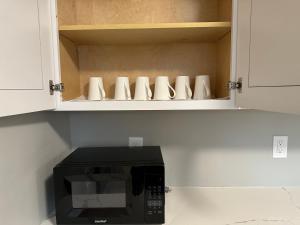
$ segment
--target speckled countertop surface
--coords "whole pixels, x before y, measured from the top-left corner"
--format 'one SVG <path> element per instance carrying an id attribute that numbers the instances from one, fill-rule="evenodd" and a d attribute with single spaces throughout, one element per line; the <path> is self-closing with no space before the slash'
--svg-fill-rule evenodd
<path id="1" fill-rule="evenodd" d="M 173 187 L 172 192 L 167 194 L 166 199 L 166 224 L 169 225 L 256 225 L 300 225 L 300 188 L 201 188 Z M 41 225 L 55 225 L 55 218 L 46 221 Z"/>

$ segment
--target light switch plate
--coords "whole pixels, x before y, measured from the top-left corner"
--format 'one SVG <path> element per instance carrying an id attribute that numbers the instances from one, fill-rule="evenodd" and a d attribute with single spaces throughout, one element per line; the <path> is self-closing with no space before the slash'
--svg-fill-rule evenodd
<path id="1" fill-rule="evenodd" d="M 129 147 L 143 147 L 143 137 L 129 137 Z"/>
<path id="2" fill-rule="evenodd" d="M 273 158 L 287 158 L 288 144 L 288 136 L 274 136 L 273 141 Z"/>

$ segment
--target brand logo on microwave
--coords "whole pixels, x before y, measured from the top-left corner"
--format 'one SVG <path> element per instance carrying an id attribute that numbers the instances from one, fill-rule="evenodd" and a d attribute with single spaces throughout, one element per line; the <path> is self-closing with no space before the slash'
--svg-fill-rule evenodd
<path id="1" fill-rule="evenodd" d="M 94 223 L 97 224 L 103 224 L 107 223 L 107 219 L 101 219 L 99 220 L 95 220 Z"/>

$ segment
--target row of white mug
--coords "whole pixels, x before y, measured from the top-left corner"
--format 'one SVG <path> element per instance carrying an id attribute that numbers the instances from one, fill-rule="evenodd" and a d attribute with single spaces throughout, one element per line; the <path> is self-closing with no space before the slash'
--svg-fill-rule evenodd
<path id="1" fill-rule="evenodd" d="M 200 75 L 195 77 L 195 81 L 194 96 L 190 85 L 190 80 L 189 76 L 179 76 L 176 78 L 175 91 L 170 84 L 168 76 L 158 76 L 155 81 L 154 100 L 169 100 L 173 99 L 180 100 L 188 100 L 192 99 L 199 100 L 211 99 L 210 79 L 208 75 Z M 134 100 L 141 101 L 146 101 L 152 99 L 152 93 L 149 82 L 149 77 L 144 76 L 136 77 L 135 91 Z M 103 77 L 90 77 L 89 84 L 89 92 L 88 99 L 94 101 L 98 101 L 105 100 L 106 96 L 103 83 Z M 115 93 L 114 100 L 132 100 L 131 95 L 128 77 L 117 77 L 116 82 L 115 89 Z"/>

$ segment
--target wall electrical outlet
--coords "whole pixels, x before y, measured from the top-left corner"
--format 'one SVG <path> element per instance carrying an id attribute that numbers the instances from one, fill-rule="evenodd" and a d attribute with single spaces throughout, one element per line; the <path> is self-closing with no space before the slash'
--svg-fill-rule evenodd
<path id="1" fill-rule="evenodd" d="M 129 137 L 129 147 L 143 147 L 143 137 Z"/>
<path id="2" fill-rule="evenodd" d="M 273 158 L 287 158 L 288 142 L 288 136 L 274 136 L 273 141 Z"/>

